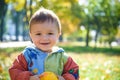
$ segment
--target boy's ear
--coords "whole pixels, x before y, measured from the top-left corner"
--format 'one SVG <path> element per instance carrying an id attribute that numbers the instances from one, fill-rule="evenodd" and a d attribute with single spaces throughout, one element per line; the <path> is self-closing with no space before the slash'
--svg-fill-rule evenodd
<path id="1" fill-rule="evenodd" d="M 61 36 L 62 34 L 60 31 L 59 35 Z"/>
<path id="2" fill-rule="evenodd" d="M 29 30 L 29 35 L 31 38 L 31 34 Z"/>
<path id="3" fill-rule="evenodd" d="M 63 35 L 62 34 L 62 32 L 59 32 L 59 36 Z"/>

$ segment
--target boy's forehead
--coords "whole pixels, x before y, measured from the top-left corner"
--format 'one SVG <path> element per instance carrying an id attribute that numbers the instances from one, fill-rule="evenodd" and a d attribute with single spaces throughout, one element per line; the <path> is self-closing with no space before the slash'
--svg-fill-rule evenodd
<path id="1" fill-rule="evenodd" d="M 39 26 L 50 27 L 54 27 L 59 28 L 59 25 L 58 27 L 57 23 L 50 21 L 46 21 L 44 22 L 33 22 L 35 23 L 31 24 L 31 27 Z"/>
<path id="2" fill-rule="evenodd" d="M 32 24 L 31 22 L 31 26 L 35 24 L 49 24 L 50 26 L 50 24 L 54 25 L 58 27 L 58 26 L 56 21 L 49 20 L 47 20 L 43 22 L 39 21 L 34 21 Z"/>

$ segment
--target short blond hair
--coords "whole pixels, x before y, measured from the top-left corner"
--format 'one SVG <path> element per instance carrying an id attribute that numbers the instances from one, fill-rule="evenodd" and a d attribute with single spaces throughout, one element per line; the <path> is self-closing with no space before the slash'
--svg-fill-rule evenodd
<path id="1" fill-rule="evenodd" d="M 31 30 L 31 26 L 32 24 L 41 23 L 45 23 L 43 22 L 47 21 L 50 22 L 48 21 L 55 22 L 58 27 L 58 30 L 60 34 L 61 32 L 61 25 L 60 21 L 58 17 L 52 10 L 46 9 L 42 7 L 43 8 L 41 8 L 34 13 L 31 18 L 29 22 L 29 26 Z"/>

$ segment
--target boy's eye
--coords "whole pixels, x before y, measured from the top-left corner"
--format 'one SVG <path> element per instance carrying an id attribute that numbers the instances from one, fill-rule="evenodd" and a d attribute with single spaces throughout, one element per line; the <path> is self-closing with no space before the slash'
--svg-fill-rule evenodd
<path id="1" fill-rule="evenodd" d="M 49 35 L 53 35 L 53 33 L 48 33 Z"/>
<path id="2" fill-rule="evenodd" d="M 41 35 L 41 33 L 37 33 L 36 35 Z"/>

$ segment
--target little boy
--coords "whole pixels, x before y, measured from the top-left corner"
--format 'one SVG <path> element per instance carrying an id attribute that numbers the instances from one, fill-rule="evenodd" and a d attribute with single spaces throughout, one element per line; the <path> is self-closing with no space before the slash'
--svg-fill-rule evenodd
<path id="1" fill-rule="evenodd" d="M 9 70 L 10 75 L 11 79 L 12 80 L 40 80 L 39 77 L 42 73 L 48 71 L 52 72 L 56 74 L 58 78 L 58 80 L 79 80 L 79 76 L 78 71 L 79 67 L 78 66 L 73 60 L 70 56 L 67 56 L 62 48 L 54 47 L 58 40 L 60 35 L 61 35 L 61 25 L 59 19 L 56 15 L 55 13 L 50 10 L 42 8 L 39 9 L 39 10 L 35 12 L 31 18 L 29 23 L 30 31 L 29 30 L 30 37 L 33 43 L 33 45 L 26 47 L 20 55 L 18 55 L 17 60 L 16 58 L 13 64 Z"/>

